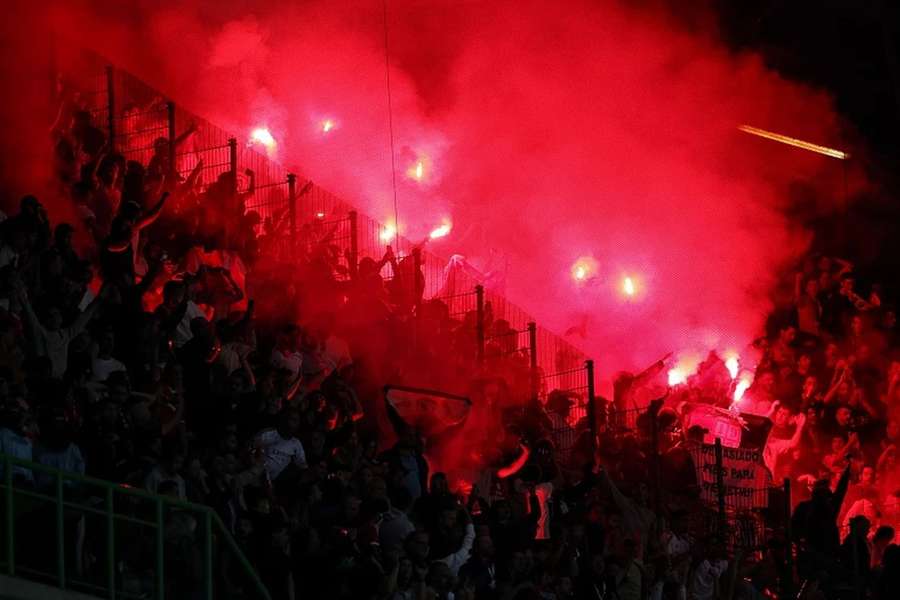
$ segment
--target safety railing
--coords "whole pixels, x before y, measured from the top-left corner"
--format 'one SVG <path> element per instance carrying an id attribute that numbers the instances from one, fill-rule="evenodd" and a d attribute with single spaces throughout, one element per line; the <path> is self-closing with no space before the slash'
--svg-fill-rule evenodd
<path id="1" fill-rule="evenodd" d="M 0 453 L 2 469 L 0 500 L 3 504 L 2 551 L 0 567 L 5 574 L 107 598 L 152 598 L 156 600 L 187 597 L 212 599 L 229 598 L 238 587 L 244 591 L 240 598 L 270 599 L 268 591 L 216 512 L 210 508 L 61 470 L 35 462 Z"/>
<path id="2" fill-rule="evenodd" d="M 196 190 L 198 194 L 224 176 L 230 176 L 234 192 L 242 194 L 245 208 L 260 215 L 257 233 L 266 243 L 268 251 L 278 260 L 291 261 L 326 235 L 325 226 L 338 226 L 326 245 L 337 261 L 339 274 L 353 275 L 361 258 L 380 260 L 389 244 L 399 260 L 409 257 L 408 267 L 420 273 L 421 294 L 415 293 L 417 310 L 423 300 L 465 298 L 478 285 L 483 285 L 483 303 L 488 321 L 506 320 L 514 330 L 525 331 L 536 319 L 491 288 L 486 276 L 455 255 L 449 262 L 425 250 L 426 240 L 413 241 L 398 235 L 394 228 L 356 212 L 351 205 L 304 177 L 287 172 L 261 145 L 240 139 L 172 101 L 158 91 L 89 50 L 68 51 L 57 67 L 68 76 L 66 81 L 85 91 L 86 104 L 96 111 L 95 126 L 112 134 L 114 150 L 147 166 L 156 152 L 168 152 L 172 178 L 183 182 L 202 160 Z M 527 345 L 536 372 L 555 373 L 580 368 L 587 357 L 563 338 L 536 324 L 533 331 L 534 343 Z M 458 299 L 448 309 L 459 317 L 459 303 L 471 301 Z M 386 281 L 394 278 L 390 264 L 381 271 Z M 248 170 L 254 172 L 255 184 L 251 194 Z"/>

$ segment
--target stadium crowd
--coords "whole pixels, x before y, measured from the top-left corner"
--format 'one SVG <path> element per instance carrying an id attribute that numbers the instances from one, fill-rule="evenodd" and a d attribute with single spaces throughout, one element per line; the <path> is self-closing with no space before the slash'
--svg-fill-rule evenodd
<path id="1" fill-rule="evenodd" d="M 236 195 L 231 172 L 202 187 L 202 162 L 186 178 L 175 177 L 167 139 L 157 141 L 149 164 L 124 160 L 73 97 L 66 97 L 53 131 L 55 177 L 71 218 L 66 223 L 29 195 L 0 226 L 0 453 L 214 507 L 275 598 L 470 599 L 693 599 L 774 597 L 790 588 L 809 598 L 900 598 L 900 553 L 892 526 L 899 523 L 900 370 L 895 312 L 876 283 L 857 281 L 851 263 L 819 255 L 803 263 L 788 307 L 772 317 L 772 333 L 758 340 L 754 382 L 736 405 L 741 413 L 772 420 L 763 455 L 776 483 L 786 476 L 796 483 L 791 546 L 785 536 L 786 515 L 761 514 L 764 533 L 753 548 L 737 548 L 726 530 L 710 526 L 716 508 L 703 505 L 689 448 L 709 432 L 678 427 L 685 399 L 733 409 L 727 368 L 715 355 L 692 380 L 665 397 L 656 428 L 638 418 L 630 427 L 615 414 L 636 378 L 620 377 L 613 400 L 597 399 L 596 444 L 586 420 L 571 412 L 583 399 L 552 390 L 541 403 L 531 398 L 528 357 L 505 345 L 510 324 L 486 314 L 489 343 L 479 363 L 474 314 L 454 320 L 443 301 L 422 299 L 423 279 L 410 258 L 364 258 L 351 269 L 325 226 L 303 223 L 300 245 L 283 253 L 280 217 L 265 222 L 244 206 L 254 189 Z M 426 387 L 469 396 L 473 403 L 464 446 L 479 453 L 465 477 L 439 451 L 460 445 L 424 436 L 384 404 L 385 383 Z M 166 598 L 193 598 L 202 588 L 198 525 L 186 512 L 166 514 Z M 140 539 L 123 546 L 117 582 L 123 592 L 149 594 L 154 583 L 150 543 Z M 87 579 L 101 577 L 103 533 L 82 520 L 74 568 Z M 223 552 L 216 565 L 216 598 L 252 598 L 252 589 Z M 16 485 L 43 489 L 53 484 L 38 472 L 15 466 Z M 41 523 L 33 521 L 33 560 L 41 561 Z M 796 573 L 784 568 L 792 545 L 796 553 Z M 180 144 L 194 133 L 191 126 L 175 142 Z"/>

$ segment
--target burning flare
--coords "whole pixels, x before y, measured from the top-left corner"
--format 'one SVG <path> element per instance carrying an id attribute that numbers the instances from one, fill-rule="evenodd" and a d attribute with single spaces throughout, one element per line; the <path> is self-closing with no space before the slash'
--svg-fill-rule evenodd
<path id="1" fill-rule="evenodd" d="M 250 137 L 250 144 L 259 144 L 265 147 L 269 151 L 273 151 L 277 144 L 276 140 L 268 129 L 264 127 L 260 127 L 252 130 Z"/>
<path id="2" fill-rule="evenodd" d="M 623 281 L 622 287 L 622 291 L 628 296 L 634 296 L 635 292 L 635 286 L 633 281 L 631 277 L 626 276 Z"/>
<path id="3" fill-rule="evenodd" d="M 596 260 L 588 256 L 581 256 L 573 264 L 571 268 L 571 277 L 577 282 L 583 282 L 590 279 L 596 275 L 597 268 L 597 264 Z"/>
<path id="4" fill-rule="evenodd" d="M 321 126 L 323 133 L 328 133 L 333 129 L 335 124 L 333 120 L 329 119 L 326 119 L 322 122 Z"/>
<path id="5" fill-rule="evenodd" d="M 683 369 L 676 367 L 668 371 L 668 386 L 674 386 L 679 385 L 685 383 L 687 379 L 687 375 Z"/>
<path id="6" fill-rule="evenodd" d="M 449 234 L 452 229 L 452 224 L 449 220 L 444 220 L 442 224 L 438 227 L 432 230 L 429 235 L 429 238 L 433 240 L 443 237 Z"/>
<path id="7" fill-rule="evenodd" d="M 735 403 L 739 402 L 742 398 L 747 390 L 751 385 L 751 381 L 743 377 L 737 384 L 734 390 L 733 398 Z"/>
<path id="8" fill-rule="evenodd" d="M 728 370 L 730 374 L 731 379 L 736 379 L 738 375 L 739 371 L 740 362 L 739 357 L 735 356 L 728 357 L 725 362 L 725 365 Z"/>
<path id="9" fill-rule="evenodd" d="M 395 237 L 397 233 L 396 227 L 391 224 L 387 224 L 383 226 L 379 235 L 380 240 L 385 243 L 391 242 Z"/>

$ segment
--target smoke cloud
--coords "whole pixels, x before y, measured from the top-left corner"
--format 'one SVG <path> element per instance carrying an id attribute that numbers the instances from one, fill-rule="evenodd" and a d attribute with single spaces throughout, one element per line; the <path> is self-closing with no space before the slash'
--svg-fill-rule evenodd
<path id="1" fill-rule="evenodd" d="M 703 353 L 710 348 L 741 350 L 761 329 L 778 272 L 806 250 L 808 235 L 785 216 L 793 182 L 815 182 L 816 201 L 828 211 L 843 173 L 837 161 L 746 136 L 735 128 L 745 123 L 823 144 L 840 144 L 842 126 L 827 95 L 769 72 L 758 55 L 729 53 L 712 28 L 690 32 L 659 10 L 626 8 L 625 3 L 588 1 L 469 3 L 389 0 L 387 24 L 401 232 L 416 240 L 449 217 L 454 230 L 430 249 L 446 256 L 460 252 L 484 268 L 507 264 L 506 293 L 550 328 L 563 333 L 596 359 L 602 372 L 641 367 L 669 351 Z M 111 56 L 189 108 L 235 132 L 265 125 L 278 140 L 278 160 L 347 198 L 377 220 L 393 216 L 382 2 L 261 2 L 195 0 L 176 3 L 64 2 L 48 13 L 48 24 Z M 581 257 L 593 258 L 591 276 L 575 281 L 571 267 Z M 421 181 L 406 175 L 422 161 Z M 633 294 L 624 293 L 624 277 L 631 277 Z"/>

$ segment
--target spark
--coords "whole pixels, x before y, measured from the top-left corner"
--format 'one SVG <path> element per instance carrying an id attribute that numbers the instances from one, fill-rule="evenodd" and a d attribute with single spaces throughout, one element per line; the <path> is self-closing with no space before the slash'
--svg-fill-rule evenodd
<path id="1" fill-rule="evenodd" d="M 631 277 L 626 276 L 623 281 L 622 289 L 625 294 L 632 297 L 635 293 L 635 286 L 633 281 Z"/>
<path id="2" fill-rule="evenodd" d="M 335 122 L 330 119 L 325 119 L 322 123 L 322 130 L 325 134 L 326 133 L 330 132 L 334 127 L 334 123 Z"/>
<path id="3" fill-rule="evenodd" d="M 379 237 L 381 241 L 387 243 L 391 241 L 396 237 L 397 231 L 395 226 L 391 224 L 387 224 L 382 227 Z"/>
<path id="4" fill-rule="evenodd" d="M 685 371 L 680 368 L 676 367 L 668 371 L 668 386 L 674 386 L 682 384 L 686 382 L 687 378 Z"/>
<path id="5" fill-rule="evenodd" d="M 737 128 L 743 132 L 760 137 L 823 155 L 842 160 L 850 158 L 850 154 L 839 150 L 815 144 L 780 134 L 747 125 L 741 125 Z"/>
<path id="6" fill-rule="evenodd" d="M 325 217 L 325 213 L 320 211 L 316 213 L 316 218 L 320 219 L 324 219 Z"/>
<path id="7" fill-rule="evenodd" d="M 431 231 L 429 235 L 430 239 L 437 239 L 445 236 L 449 234 L 452 229 L 452 225 L 449 221 L 445 220 L 440 226 Z"/>
<path id="8" fill-rule="evenodd" d="M 735 388 L 733 398 L 735 403 L 740 401 L 744 395 L 747 389 L 751 386 L 751 382 L 747 378 L 742 378 L 737 384 Z"/>
<path id="9" fill-rule="evenodd" d="M 270 151 L 274 149 L 277 144 L 276 140 L 268 129 L 263 127 L 253 129 L 250 136 L 251 144 L 256 143 L 260 144 Z"/>
<path id="10" fill-rule="evenodd" d="M 584 282 L 590 279 L 596 275 L 597 267 L 597 261 L 589 256 L 581 256 L 571 265 L 571 277 L 578 283 Z"/>
<path id="11" fill-rule="evenodd" d="M 416 161 L 416 162 L 407 169 L 406 173 L 409 178 L 418 181 L 422 181 L 425 174 L 425 159 L 421 158 Z"/>
<path id="12" fill-rule="evenodd" d="M 730 374 L 731 379 L 736 379 L 738 375 L 740 364 L 739 357 L 735 355 L 730 357 L 725 360 L 725 365 L 728 370 Z"/>

